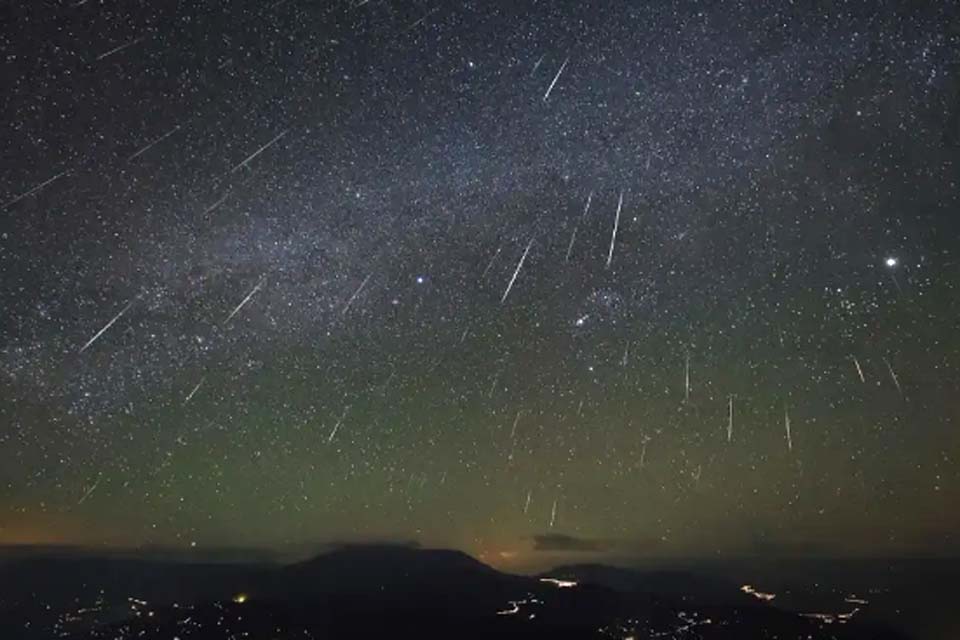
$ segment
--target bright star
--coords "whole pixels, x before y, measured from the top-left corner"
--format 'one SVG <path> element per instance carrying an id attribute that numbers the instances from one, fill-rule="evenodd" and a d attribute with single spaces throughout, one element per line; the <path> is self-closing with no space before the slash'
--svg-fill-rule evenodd
<path id="1" fill-rule="evenodd" d="M 898 259 L 894 257 L 888 257 L 885 261 L 886 266 L 890 267 L 891 268 L 896 267 L 898 264 Z"/>

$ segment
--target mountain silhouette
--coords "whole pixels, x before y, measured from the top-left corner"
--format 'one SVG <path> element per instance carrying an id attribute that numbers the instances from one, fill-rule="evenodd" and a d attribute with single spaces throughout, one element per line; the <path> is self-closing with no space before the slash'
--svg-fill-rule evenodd
<path id="1" fill-rule="evenodd" d="M 699 637 L 705 640 L 762 637 L 856 640 L 903 639 L 885 629 L 869 628 L 853 619 L 834 624 L 799 616 L 740 593 L 736 585 L 686 572 L 638 572 L 596 565 L 570 565 L 540 577 L 510 575 L 496 570 L 459 551 L 378 545 L 339 547 L 311 559 L 293 564 L 220 564 L 67 556 L 27 559 L 0 565 L 0 639 L 35 640 L 58 637 L 76 640 L 111 638 L 218 640 L 230 638 L 489 638 L 493 637 L 554 638 Z"/>
<path id="2" fill-rule="evenodd" d="M 687 601 L 701 601 L 717 604 L 742 605 L 746 603 L 752 604 L 752 600 L 741 592 L 738 585 L 728 580 L 707 574 L 684 570 L 643 570 L 623 568 L 600 564 L 575 564 L 556 567 L 549 572 L 549 576 L 602 586 L 619 591 L 643 593 L 663 597 L 679 597 Z"/>
<path id="3" fill-rule="evenodd" d="M 426 586 L 461 581 L 488 583 L 515 577 L 501 573 L 460 551 L 436 549 L 422 549 L 405 546 L 377 545 L 371 546 L 349 545 L 305 561 L 285 567 L 281 572 L 283 580 L 291 582 L 307 580 L 313 588 L 342 590 L 352 588 L 365 589 L 373 587 L 380 588 L 403 585 L 419 585 Z"/>

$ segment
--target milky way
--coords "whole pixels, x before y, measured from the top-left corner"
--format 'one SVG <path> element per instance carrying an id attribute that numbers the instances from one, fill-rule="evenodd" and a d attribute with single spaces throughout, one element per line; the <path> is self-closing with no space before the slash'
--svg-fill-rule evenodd
<path id="1" fill-rule="evenodd" d="M 960 143 L 960 20 L 949 2 L 919 10 L 907 2 L 819 8 L 745 3 L 214 2 L 195 7 L 93 1 L 24 3 L 5 8 L 0 193 L 0 542 L 286 548 L 338 540 L 401 539 L 463 548 L 496 560 L 572 550 L 535 544 L 549 529 L 576 547 L 629 555 L 796 552 L 929 552 L 956 547 L 960 377 L 958 171 Z"/>

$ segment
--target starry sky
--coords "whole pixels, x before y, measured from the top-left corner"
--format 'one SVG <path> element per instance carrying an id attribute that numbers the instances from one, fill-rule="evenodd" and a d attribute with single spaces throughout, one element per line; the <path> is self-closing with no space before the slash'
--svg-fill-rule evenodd
<path id="1" fill-rule="evenodd" d="M 950 3 L 567 2 L 222 0 L 201 3 L 94 0 L 6 2 L 0 10 L 0 112 L 0 544 L 65 544 L 131 547 L 290 549 L 333 541 L 404 540 L 463 549 L 499 565 L 561 556 L 656 557 L 751 554 L 947 554 L 960 550 L 960 259 L 960 12 Z"/>

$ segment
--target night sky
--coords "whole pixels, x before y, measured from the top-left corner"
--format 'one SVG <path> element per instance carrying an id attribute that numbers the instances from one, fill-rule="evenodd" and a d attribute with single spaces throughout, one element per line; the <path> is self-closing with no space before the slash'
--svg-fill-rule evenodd
<path id="1" fill-rule="evenodd" d="M 463 549 L 502 566 L 562 555 L 654 558 L 738 554 L 942 554 L 960 551 L 960 151 L 960 13 L 952 3 L 583 2 L 226 0 L 201 2 L 44 1 L 4 2 L 0 15 L 0 543 L 286 549 L 340 541 L 396 540 Z"/>

